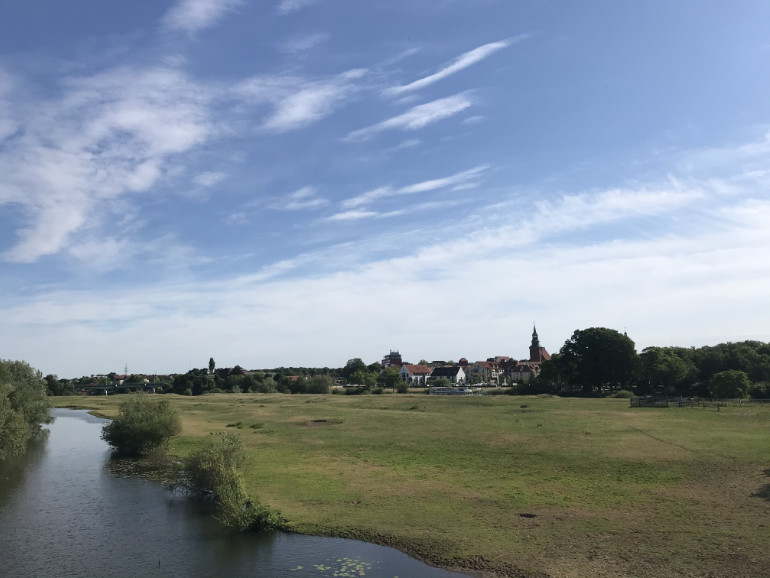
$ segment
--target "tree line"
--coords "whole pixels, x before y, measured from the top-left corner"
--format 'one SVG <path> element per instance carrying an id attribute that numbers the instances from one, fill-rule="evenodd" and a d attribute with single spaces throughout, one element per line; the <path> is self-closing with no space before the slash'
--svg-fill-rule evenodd
<path id="1" fill-rule="evenodd" d="M 521 388 L 530 392 L 575 395 L 593 395 L 620 390 L 631 390 L 640 395 L 658 394 L 706 397 L 770 397 L 770 344 L 757 341 L 731 342 L 697 348 L 650 346 L 637 353 L 634 342 L 624 333 L 610 329 L 599 327 L 575 331 L 571 337 L 551 359 L 542 363 L 540 374 Z"/>
<path id="2" fill-rule="evenodd" d="M 541 371 L 526 382 L 515 384 L 509 392 L 522 394 L 545 393 L 561 395 L 601 395 L 629 389 L 639 395 L 658 394 L 708 397 L 770 397 L 770 343 L 747 341 L 700 347 L 647 347 L 638 353 L 632 339 L 623 333 L 600 326 L 575 331 L 559 350 L 541 364 Z M 345 389 L 345 394 L 378 393 L 388 390 L 406 392 L 409 388 L 399 375 L 397 366 L 385 368 L 378 362 L 367 365 L 359 358 L 350 359 L 342 368 L 282 367 L 268 370 L 248 371 L 239 366 L 218 369 L 212 357 L 207 367 L 191 370 L 165 381 L 149 375 L 150 384 L 158 387 L 157 391 L 188 395 L 199 395 L 218 392 L 316 394 L 328 393 L 336 383 L 354 384 L 359 387 Z M 49 374 L 45 378 L 48 395 L 71 395 L 76 393 L 76 382 L 93 383 L 94 378 L 84 377 L 79 380 L 63 380 Z M 126 377 L 126 384 L 141 389 L 145 376 L 137 374 Z M 106 388 L 115 374 L 100 378 Z"/>

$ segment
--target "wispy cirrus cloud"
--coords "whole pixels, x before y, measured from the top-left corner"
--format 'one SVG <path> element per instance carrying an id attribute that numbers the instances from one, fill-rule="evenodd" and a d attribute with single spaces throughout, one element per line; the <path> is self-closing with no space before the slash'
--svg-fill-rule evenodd
<path id="1" fill-rule="evenodd" d="M 170 8 L 164 17 L 162 23 L 167 29 L 193 33 L 211 26 L 227 14 L 243 4 L 243 0 L 180 0 Z"/>
<path id="2" fill-rule="evenodd" d="M 414 107 L 402 114 L 368 127 L 350 132 L 345 139 L 351 141 L 360 141 L 365 140 L 380 132 L 397 129 L 410 131 L 417 130 L 455 115 L 472 106 L 473 102 L 470 92 L 466 91 L 455 95 L 431 101 Z"/>
<path id="3" fill-rule="evenodd" d="M 278 5 L 277 9 L 280 14 L 285 15 L 293 13 L 314 4 L 320 0 L 281 0 Z"/>
<path id="4" fill-rule="evenodd" d="M 270 104 L 274 109 L 268 116 L 262 126 L 267 131 L 279 133 L 301 128 L 328 116 L 353 97 L 360 89 L 357 83 L 367 72 L 362 69 L 354 69 L 326 79 L 310 80 L 294 76 L 269 76 L 252 78 L 239 84 L 234 92 L 247 102 L 253 104 Z"/>
<path id="5" fill-rule="evenodd" d="M 430 75 L 419 79 L 405 85 L 391 88 L 387 90 L 387 94 L 397 95 L 421 89 L 446 78 L 487 58 L 493 54 L 516 43 L 524 40 L 531 35 L 525 34 L 509 39 L 485 44 L 460 55 L 448 64 L 436 72 Z"/>
<path id="6" fill-rule="evenodd" d="M 323 220 L 328 222 L 353 221 L 374 217 L 380 215 L 380 212 L 359 210 L 356 209 L 337 213 L 323 219 Z"/>
<path id="7" fill-rule="evenodd" d="M 446 209 L 457 206 L 466 202 L 462 200 L 454 200 L 452 201 L 439 201 L 420 203 L 410 205 L 391 211 L 376 211 L 357 209 L 353 209 L 340 212 L 324 218 L 322 221 L 329 222 L 350 222 L 368 219 L 386 219 L 428 210 L 441 209 Z"/>
<path id="8" fill-rule="evenodd" d="M 471 169 L 454 174 L 447 177 L 429 180 L 398 188 L 382 187 L 371 190 L 342 202 L 341 206 L 346 209 L 352 209 L 369 204 L 376 200 L 387 197 L 427 192 L 450 187 L 462 187 L 474 184 L 481 175 L 490 168 L 489 165 L 481 165 Z"/>
<path id="9" fill-rule="evenodd" d="M 304 34 L 295 36 L 283 43 L 280 47 L 282 51 L 291 54 L 301 54 L 311 50 L 325 43 L 329 40 L 330 36 L 328 33 L 313 33 L 311 34 Z"/>
<path id="10" fill-rule="evenodd" d="M 312 209 L 328 204 L 328 200 L 317 195 L 317 190 L 313 187 L 309 186 L 305 186 L 287 196 L 284 202 L 275 204 L 274 208 L 291 211 Z"/>

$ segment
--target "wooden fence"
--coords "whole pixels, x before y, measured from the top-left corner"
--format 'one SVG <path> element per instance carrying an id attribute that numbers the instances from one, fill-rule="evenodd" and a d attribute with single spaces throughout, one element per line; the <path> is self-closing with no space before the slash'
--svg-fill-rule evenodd
<path id="1" fill-rule="evenodd" d="M 770 404 L 770 399 L 754 399 L 750 398 L 722 400 L 718 399 L 693 398 L 658 396 L 639 396 L 630 398 L 630 407 L 704 407 L 745 406 Z"/>

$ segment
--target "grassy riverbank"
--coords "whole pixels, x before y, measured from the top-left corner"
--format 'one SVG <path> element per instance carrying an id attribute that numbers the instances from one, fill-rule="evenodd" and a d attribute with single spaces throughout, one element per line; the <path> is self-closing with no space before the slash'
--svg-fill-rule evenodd
<path id="1" fill-rule="evenodd" d="M 770 562 L 770 451 L 770 407 L 630 409 L 626 400 L 495 397 L 448 398 L 423 395 L 315 396 L 223 394 L 198 397 L 165 396 L 181 411 L 184 433 L 172 441 L 171 452 L 181 456 L 192 450 L 208 432 L 223 429 L 240 430 L 250 457 L 244 473 L 248 492 L 279 511 L 297 532 L 355 537 L 392 545 L 432 563 L 506 575 L 597 576 L 726 575 L 765 576 Z M 116 414 L 120 396 L 105 398 L 53 398 L 55 404 L 88 407 L 108 416 Z"/>

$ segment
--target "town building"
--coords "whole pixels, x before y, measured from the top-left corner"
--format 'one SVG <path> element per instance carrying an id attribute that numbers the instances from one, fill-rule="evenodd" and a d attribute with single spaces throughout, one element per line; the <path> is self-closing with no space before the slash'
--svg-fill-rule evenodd
<path id="1" fill-rule="evenodd" d="M 539 364 L 546 360 L 550 360 L 550 356 L 544 347 L 540 347 L 539 338 L 535 326 L 533 325 L 532 341 L 530 347 L 530 353 L 529 362 L 535 364 Z"/>
<path id="2" fill-rule="evenodd" d="M 449 367 L 438 367 L 433 369 L 431 376 L 431 380 L 437 379 L 442 377 L 446 377 L 452 383 L 457 385 L 466 383 L 466 375 L 464 369 L 459 366 L 451 366 Z"/>
<path id="3" fill-rule="evenodd" d="M 433 370 L 433 369 L 423 365 L 403 364 L 399 373 L 402 379 L 403 380 L 413 386 L 425 385 Z"/>
<path id="4" fill-rule="evenodd" d="M 468 368 L 468 379 L 470 383 L 498 383 L 499 378 L 503 375 L 504 371 L 499 363 L 488 361 L 477 361 Z"/>
<path id="5" fill-rule="evenodd" d="M 533 326 L 532 340 L 529 349 L 529 359 L 516 361 L 518 360 L 510 358 L 499 363 L 504 372 L 505 377 L 512 383 L 527 381 L 532 377 L 538 375 L 540 371 L 540 367 L 543 362 L 551 359 L 550 355 L 546 349 L 540 345 L 538 333 L 535 326 Z"/>
<path id="6" fill-rule="evenodd" d="M 403 364 L 402 358 L 399 352 L 391 350 L 389 354 L 383 358 L 382 363 L 383 368 L 394 367 L 401 367 Z"/>

